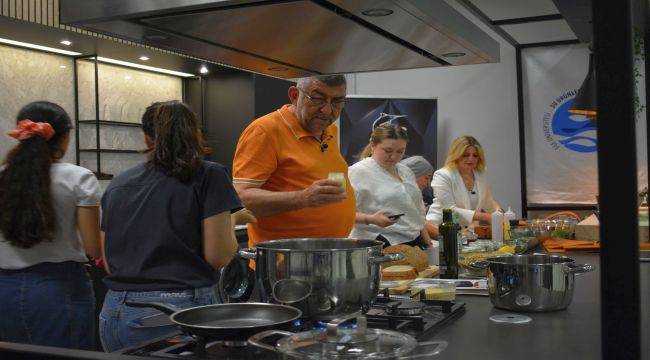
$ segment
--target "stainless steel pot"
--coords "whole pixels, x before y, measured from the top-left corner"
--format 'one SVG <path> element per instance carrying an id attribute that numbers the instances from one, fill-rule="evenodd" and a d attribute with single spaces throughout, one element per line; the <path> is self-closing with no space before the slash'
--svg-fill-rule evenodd
<path id="1" fill-rule="evenodd" d="M 574 260 L 566 256 L 546 255 L 523 255 L 492 257 L 485 260 L 471 263 L 471 268 L 487 268 L 488 287 L 490 299 L 495 307 L 508 310 L 536 312 L 562 310 L 569 306 L 572 300 L 574 288 L 575 274 L 593 271 L 593 266 L 586 264 L 575 264 Z"/>
<path id="2" fill-rule="evenodd" d="M 370 240 L 326 238 L 314 239 L 302 238 L 270 241 L 257 244 L 256 248 L 239 250 L 239 255 L 247 259 L 255 259 L 256 265 L 257 285 L 259 289 L 261 300 L 267 302 L 281 302 L 283 298 L 298 299 L 289 303 L 303 311 L 303 316 L 314 319 L 323 320 L 345 317 L 355 313 L 367 311 L 378 294 L 381 273 L 380 266 L 382 262 L 394 261 L 403 258 L 403 254 L 392 254 L 382 255 L 381 251 L 383 242 Z M 299 296 L 282 294 L 285 288 L 297 288 L 296 284 L 300 283 L 312 285 L 307 292 Z M 287 286 L 287 279 L 295 280 L 293 286 Z"/>

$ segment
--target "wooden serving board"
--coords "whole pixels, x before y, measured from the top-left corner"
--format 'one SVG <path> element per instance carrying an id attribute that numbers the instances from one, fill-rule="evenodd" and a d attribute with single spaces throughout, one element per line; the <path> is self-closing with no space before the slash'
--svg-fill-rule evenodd
<path id="1" fill-rule="evenodd" d="M 411 280 L 403 280 L 397 281 L 399 285 L 396 287 L 388 288 L 389 294 L 403 294 L 409 291 L 409 286 L 415 279 Z M 439 274 L 439 266 L 435 265 L 430 265 L 429 268 L 422 271 L 418 273 L 418 279 L 425 278 L 431 278 Z"/>

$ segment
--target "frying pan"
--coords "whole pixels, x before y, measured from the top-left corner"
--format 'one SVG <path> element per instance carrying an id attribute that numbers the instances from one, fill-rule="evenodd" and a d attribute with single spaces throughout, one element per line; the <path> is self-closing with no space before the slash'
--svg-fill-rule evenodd
<path id="1" fill-rule="evenodd" d="M 259 332 L 271 329 L 288 329 L 292 323 L 303 315 L 299 309 L 285 305 L 261 303 L 240 303 L 218 304 L 188 308 L 180 310 L 172 305 L 158 302 L 146 302 L 126 301 L 127 306 L 153 308 L 169 315 L 172 322 L 184 331 L 192 335 L 201 336 L 226 341 L 245 341 L 251 336 Z"/>

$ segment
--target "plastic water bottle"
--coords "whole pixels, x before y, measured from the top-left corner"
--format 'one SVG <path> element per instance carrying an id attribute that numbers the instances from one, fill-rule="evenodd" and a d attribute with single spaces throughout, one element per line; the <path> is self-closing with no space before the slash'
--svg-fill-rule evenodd
<path id="1" fill-rule="evenodd" d="M 503 232 L 504 228 L 503 224 L 504 220 L 504 216 L 497 208 L 492 214 L 492 225 L 491 223 L 492 231 L 492 240 L 498 242 L 503 242 Z"/>

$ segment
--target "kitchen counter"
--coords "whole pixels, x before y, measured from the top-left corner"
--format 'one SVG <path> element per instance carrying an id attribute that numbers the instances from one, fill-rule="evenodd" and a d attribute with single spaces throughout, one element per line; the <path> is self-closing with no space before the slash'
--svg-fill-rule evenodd
<path id="1" fill-rule="evenodd" d="M 577 359 L 597 360 L 601 358 L 599 260 L 598 254 L 576 254 L 571 256 L 579 263 L 588 263 L 594 265 L 595 271 L 577 276 L 573 301 L 566 311 L 539 313 L 526 313 L 533 319 L 530 323 L 521 325 L 497 324 L 490 321 L 489 317 L 496 314 L 509 313 L 493 307 L 488 297 L 476 296 L 458 296 L 458 299 L 466 303 L 466 313 L 450 323 L 433 336 L 422 338 L 421 341 L 436 340 L 446 340 L 449 344 L 446 350 L 433 359 L 472 359 L 527 360 L 542 359 L 546 360 Z M 0 342 L 0 358 L 7 355 L 17 359 L 30 358 L 37 353 L 39 358 L 116 359 L 137 359 L 129 356 L 119 357 L 114 354 L 79 351 Z M 642 324 L 643 337 L 647 338 L 650 333 L 650 262 L 641 262 L 641 280 Z M 642 343 L 642 358 L 650 360 L 650 340 Z"/>
<path id="2" fill-rule="evenodd" d="M 599 258 L 598 254 L 570 254 L 579 263 L 588 263 L 594 265 L 595 271 L 585 274 L 577 275 L 573 301 L 565 311 L 540 313 L 524 313 L 532 318 L 532 322 L 520 325 L 498 324 L 489 320 L 489 316 L 511 312 L 497 309 L 493 307 L 488 297 L 470 296 L 457 296 L 460 301 L 466 302 L 466 313 L 434 335 L 420 340 L 445 340 L 449 343 L 448 348 L 434 359 L 523 359 L 527 360 L 540 359 L 586 359 L 593 360 L 601 358 L 600 303 L 600 287 Z M 641 279 L 642 325 L 642 337 L 647 339 L 650 332 L 650 262 L 641 262 Z M 642 343 L 642 359 L 650 359 L 650 340 Z"/>

